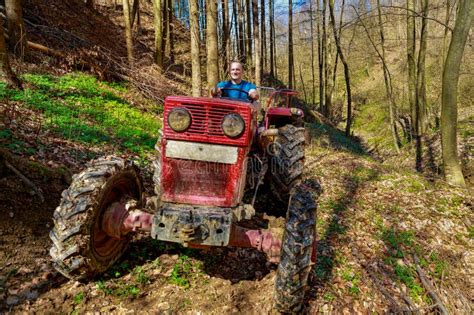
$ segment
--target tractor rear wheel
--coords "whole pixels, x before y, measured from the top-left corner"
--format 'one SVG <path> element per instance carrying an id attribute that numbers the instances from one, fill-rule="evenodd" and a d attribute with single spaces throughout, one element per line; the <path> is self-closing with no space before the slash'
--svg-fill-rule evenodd
<path id="1" fill-rule="evenodd" d="M 270 188 L 275 197 L 286 207 L 288 204 L 291 189 L 298 183 L 301 181 L 304 163 L 305 128 L 301 127 L 296 127 L 289 124 L 279 128 L 279 134 L 276 139 L 274 149 L 274 155 L 271 160 L 270 171 Z"/>
<path id="2" fill-rule="evenodd" d="M 89 162 L 87 169 L 73 176 L 73 180 L 69 188 L 63 191 L 60 205 L 54 210 L 54 227 L 49 234 L 53 244 L 50 251 L 55 269 L 70 279 L 81 280 L 95 276 L 107 270 L 124 252 L 131 238 L 126 236 L 119 239 L 108 235 L 102 228 L 102 219 L 106 209 L 115 202 L 133 199 L 141 203 L 142 189 L 142 182 L 137 169 L 131 162 L 117 157 L 105 157 Z"/>
<path id="3" fill-rule="evenodd" d="M 306 189 L 304 185 L 297 185 L 294 189 L 294 193 L 291 198 L 287 215 L 281 251 L 280 262 L 277 271 L 275 283 L 274 299 L 276 309 L 283 313 L 296 313 L 300 311 L 304 297 L 307 288 L 308 278 L 311 268 L 314 245 L 316 234 L 316 205 L 310 192 Z"/>

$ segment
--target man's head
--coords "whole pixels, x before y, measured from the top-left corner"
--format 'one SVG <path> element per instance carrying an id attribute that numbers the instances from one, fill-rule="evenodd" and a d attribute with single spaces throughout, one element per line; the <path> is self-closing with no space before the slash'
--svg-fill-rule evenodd
<path id="1" fill-rule="evenodd" d="M 229 70 L 230 76 L 233 83 L 238 84 L 241 82 L 243 73 L 243 65 L 239 62 L 235 61 L 230 63 Z"/>

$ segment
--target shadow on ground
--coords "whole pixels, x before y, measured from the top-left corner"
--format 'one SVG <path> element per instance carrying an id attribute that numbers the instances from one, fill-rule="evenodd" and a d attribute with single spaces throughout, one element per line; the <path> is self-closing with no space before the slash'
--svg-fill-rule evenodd
<path id="1" fill-rule="evenodd" d="M 311 272 L 310 283 L 310 291 L 308 295 L 310 301 L 315 300 L 323 293 L 329 284 L 333 282 L 334 276 L 334 269 L 337 264 L 337 259 L 336 254 L 339 248 L 343 246 L 350 240 L 344 237 L 349 227 L 348 223 L 350 219 L 347 211 L 356 201 L 356 195 L 366 182 L 376 179 L 378 176 L 378 171 L 364 168 L 365 167 L 357 166 L 352 172 L 343 177 L 344 191 L 337 199 L 329 203 L 331 221 L 327 223 L 324 233 L 318 238 L 317 251 L 317 261 Z"/>

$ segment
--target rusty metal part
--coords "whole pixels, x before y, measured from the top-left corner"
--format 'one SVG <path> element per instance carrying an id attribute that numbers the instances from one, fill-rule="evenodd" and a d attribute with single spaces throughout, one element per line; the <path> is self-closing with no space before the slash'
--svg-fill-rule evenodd
<path id="1" fill-rule="evenodd" d="M 154 217 L 151 236 L 159 240 L 181 243 L 185 246 L 196 247 L 195 245 L 220 246 L 227 246 L 234 214 L 233 209 L 229 208 L 198 206 L 179 204 L 172 204 L 164 203 Z M 246 213 L 240 215 L 245 215 Z"/>
<path id="2" fill-rule="evenodd" d="M 254 230 L 249 229 L 234 225 L 233 226 L 231 236 L 229 242 L 229 246 L 240 247 L 247 247 L 254 248 L 265 253 L 267 256 L 270 262 L 278 263 L 280 258 L 281 244 L 281 240 L 273 235 L 270 231 Z"/>
<path id="3" fill-rule="evenodd" d="M 127 201 L 115 202 L 105 211 L 102 220 L 102 229 L 108 236 L 120 239 L 132 231 L 136 231 L 137 229 L 144 230 L 151 230 L 152 222 L 152 215 L 136 208 L 136 200 L 129 200 Z"/>
<path id="4" fill-rule="evenodd" d="M 267 129 L 260 133 L 260 137 L 272 136 L 276 136 L 280 133 L 279 132 L 278 128 L 270 128 L 268 129 Z"/>
<path id="5" fill-rule="evenodd" d="M 256 212 L 252 204 L 244 204 L 242 205 L 232 209 L 233 215 L 233 219 L 236 223 L 244 219 L 246 220 L 250 220 L 254 216 Z"/>
<path id="6" fill-rule="evenodd" d="M 255 189 L 251 204 L 253 208 L 256 198 L 259 186 L 263 183 L 265 175 L 267 172 L 268 168 L 268 164 L 266 160 L 267 159 L 262 160 L 257 157 L 256 157 L 261 164 L 261 169 L 258 175 L 258 180 Z"/>

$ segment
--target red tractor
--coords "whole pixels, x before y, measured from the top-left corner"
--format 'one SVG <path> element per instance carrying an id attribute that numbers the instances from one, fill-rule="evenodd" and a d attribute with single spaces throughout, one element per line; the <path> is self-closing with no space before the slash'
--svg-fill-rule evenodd
<path id="1" fill-rule="evenodd" d="M 193 248 L 218 246 L 252 247 L 264 252 L 272 262 L 279 262 L 276 279 L 274 298 L 277 310 L 284 312 L 299 311 L 304 297 L 311 265 L 315 258 L 315 202 L 301 181 L 304 159 L 304 130 L 302 126 L 303 110 L 290 107 L 291 98 L 297 93 L 290 90 L 272 91 L 263 109 L 256 103 L 220 98 L 169 97 L 165 99 L 162 135 L 156 146 L 158 152 L 154 175 L 155 195 L 145 201 L 142 195 L 142 181 L 138 170 L 132 162 L 116 157 L 99 158 L 90 162 L 85 170 L 74 176 L 70 187 L 63 192 L 61 202 L 54 212 L 54 227 L 50 233 L 53 245 L 50 251 L 56 269 L 68 278 L 82 280 L 104 272 L 116 262 L 125 250 L 133 232 L 139 230 L 151 231 L 151 237 L 158 240 L 177 243 Z M 283 239 L 277 238 L 268 231 L 247 229 L 238 225 L 240 221 L 253 218 L 255 211 L 253 205 L 259 186 L 266 181 L 276 198 L 288 208 Z M 250 191 L 253 201 L 247 205 L 242 202 L 245 191 Z"/>

